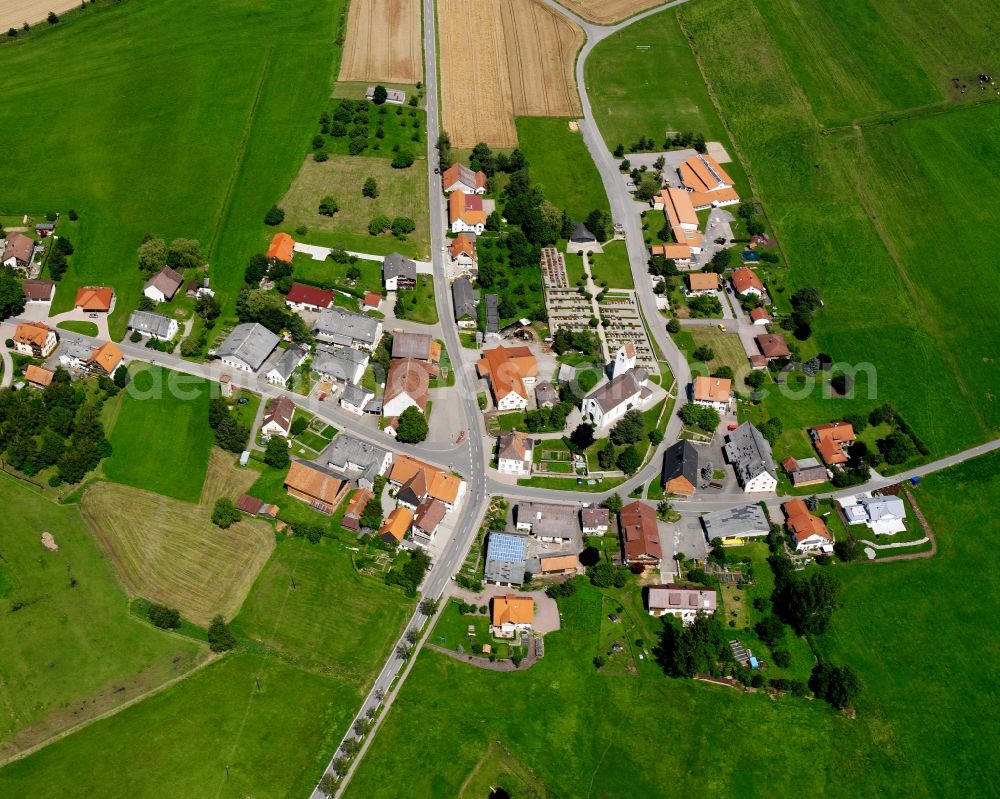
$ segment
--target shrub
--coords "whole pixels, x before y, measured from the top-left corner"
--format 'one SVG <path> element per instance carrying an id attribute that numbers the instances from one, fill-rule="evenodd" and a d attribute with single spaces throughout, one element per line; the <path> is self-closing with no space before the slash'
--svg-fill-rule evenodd
<path id="1" fill-rule="evenodd" d="M 231 499 L 227 497 L 221 497 L 216 501 L 212 515 L 212 522 L 224 530 L 241 519 L 241 513 L 235 506 Z"/>
<path id="2" fill-rule="evenodd" d="M 284 211 L 275 204 L 266 212 L 264 219 L 265 223 L 269 226 L 276 226 L 280 224 L 284 221 L 285 215 Z"/>
<path id="3" fill-rule="evenodd" d="M 137 343 L 141 340 L 142 336 L 140 332 L 136 330 L 131 333 L 130 338 L 131 343 Z"/>
<path id="4" fill-rule="evenodd" d="M 714 351 L 709 345 L 701 345 L 695 349 L 692 356 L 697 360 L 704 362 L 714 359 L 715 355 Z"/>
<path id="5" fill-rule="evenodd" d="M 408 152 L 400 150 L 392 159 L 391 166 L 396 169 L 402 169 L 410 167 L 414 162 L 414 156 Z"/>
<path id="6" fill-rule="evenodd" d="M 158 604 L 152 603 L 147 610 L 147 616 L 154 625 L 163 629 L 176 629 L 180 627 L 181 621 L 179 610 Z"/>
<path id="7" fill-rule="evenodd" d="M 775 665 L 781 668 L 788 668 L 791 663 L 791 655 L 787 650 L 781 649 L 776 649 L 772 651 L 772 657 Z"/>
<path id="8" fill-rule="evenodd" d="M 213 618 L 208 631 L 208 638 L 211 650 L 214 652 L 220 652 L 229 650 L 235 647 L 236 640 L 221 615 L 218 615 Z"/>
<path id="9" fill-rule="evenodd" d="M 335 198 L 327 194 L 320 202 L 318 210 L 319 214 L 331 217 L 339 211 L 339 206 Z"/>

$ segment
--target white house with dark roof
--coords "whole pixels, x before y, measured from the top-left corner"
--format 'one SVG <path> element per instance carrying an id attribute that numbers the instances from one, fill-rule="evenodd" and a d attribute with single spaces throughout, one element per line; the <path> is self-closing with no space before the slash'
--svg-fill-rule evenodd
<path id="1" fill-rule="evenodd" d="M 417 270 L 415 261 L 404 257 L 398 253 L 393 253 L 385 257 L 382 268 L 384 285 L 387 291 L 395 291 L 403 289 L 415 289 L 417 278 Z"/>
<path id="2" fill-rule="evenodd" d="M 717 596 L 715 590 L 695 587 L 686 587 L 675 584 L 651 585 L 648 591 L 648 612 L 650 616 L 658 617 L 669 615 L 679 618 L 684 626 L 690 625 L 699 613 L 710 615 L 715 613 L 717 606 Z"/>
<path id="3" fill-rule="evenodd" d="M 647 387 L 647 372 L 641 368 L 629 370 L 598 387 L 584 398 L 581 409 L 583 419 L 599 429 L 605 428 L 615 423 L 629 411 L 635 409 L 642 409 L 644 402 L 653 393 Z"/>
<path id="4" fill-rule="evenodd" d="M 455 320 L 458 328 L 475 328 L 477 323 L 477 304 L 470 279 L 464 276 L 456 279 L 452 285 L 452 290 Z"/>
<path id="5" fill-rule="evenodd" d="M 143 291 L 144 296 L 157 303 L 161 303 L 172 299 L 183 284 L 183 275 L 166 265 L 148 280 L 145 285 Z"/>
<path id="6" fill-rule="evenodd" d="M 756 493 L 773 492 L 777 486 L 777 471 L 773 458 L 770 445 L 758 429 L 749 422 L 745 422 L 728 434 L 724 450 L 727 461 L 733 465 L 739 483 L 745 493 Z"/>
<path id="7" fill-rule="evenodd" d="M 291 427 L 295 409 L 294 403 L 288 397 L 279 397 L 271 400 L 267 403 L 260 430 L 262 436 L 268 439 L 276 435 L 287 439 L 290 435 Z"/>
<path id="8" fill-rule="evenodd" d="M 379 319 L 335 307 L 322 312 L 314 324 L 312 332 L 317 341 L 339 347 L 351 347 L 371 352 L 376 348 L 383 334 L 383 325 Z"/>
<path id="9" fill-rule="evenodd" d="M 145 336 L 155 339 L 169 341 L 177 334 L 179 327 L 178 322 L 174 319 L 158 313 L 137 310 L 130 315 L 127 327 L 131 330 L 136 331 Z"/>
<path id="10" fill-rule="evenodd" d="M 520 476 L 529 476 L 531 472 L 534 442 L 528 435 L 514 431 L 502 432 L 498 438 L 498 471 L 503 474 L 508 474 Z"/>
<path id="11" fill-rule="evenodd" d="M 258 323 L 243 323 L 236 326 L 214 353 L 222 362 L 236 369 L 253 373 L 257 372 L 277 346 L 280 340 L 278 336 Z"/>
<path id="12" fill-rule="evenodd" d="M 362 415 L 368 408 L 369 404 L 374 398 L 374 392 L 353 383 L 347 383 L 341 395 L 340 404 L 342 408 L 358 415 Z"/>
<path id="13" fill-rule="evenodd" d="M 317 345 L 311 366 L 312 371 L 334 380 L 339 380 L 349 384 L 359 384 L 369 361 L 369 356 L 359 350 L 349 347 L 336 348 L 326 345 Z"/>
<path id="14" fill-rule="evenodd" d="M 292 345 L 283 351 L 280 356 L 266 373 L 265 378 L 269 383 L 283 387 L 286 387 L 291 376 L 294 372 L 304 361 L 308 354 L 308 349 L 301 345 Z"/>
<path id="15" fill-rule="evenodd" d="M 345 433 L 340 433 L 333 440 L 324 454 L 330 468 L 357 482 L 361 488 L 369 489 L 373 487 L 375 478 L 386 474 L 392 462 L 392 453 L 388 450 Z"/>

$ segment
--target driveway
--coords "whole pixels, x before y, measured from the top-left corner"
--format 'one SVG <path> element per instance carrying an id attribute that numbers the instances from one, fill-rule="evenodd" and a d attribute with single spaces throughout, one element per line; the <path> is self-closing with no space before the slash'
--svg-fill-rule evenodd
<path id="1" fill-rule="evenodd" d="M 96 325 L 98 332 L 97 338 L 107 342 L 111 340 L 108 327 L 108 314 L 99 313 L 93 314 L 80 310 L 74 309 L 49 318 L 47 322 L 50 326 L 57 327 L 60 322 L 73 321 L 88 322 Z"/>
<path id="2" fill-rule="evenodd" d="M 478 605 L 487 604 L 492 597 L 505 595 L 509 593 L 516 593 L 520 596 L 530 596 L 534 601 L 535 605 L 534 630 L 541 634 L 546 634 L 560 629 L 560 619 L 557 602 L 540 590 L 536 591 L 522 592 L 515 589 L 497 586 L 485 586 L 482 592 L 475 593 L 456 585 L 452 589 L 453 596 L 464 601 Z"/>

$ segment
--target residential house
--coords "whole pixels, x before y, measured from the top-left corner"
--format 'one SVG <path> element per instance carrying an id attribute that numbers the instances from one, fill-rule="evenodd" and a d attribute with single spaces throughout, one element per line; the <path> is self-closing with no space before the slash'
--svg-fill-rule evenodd
<path id="1" fill-rule="evenodd" d="M 723 416 L 730 408 L 732 382 L 730 379 L 705 376 L 697 376 L 693 381 L 692 400 L 696 405 L 712 408 Z"/>
<path id="2" fill-rule="evenodd" d="M 648 592 L 648 612 L 650 616 L 659 617 L 670 615 L 680 619 L 684 626 L 689 626 L 699 614 L 710 615 L 714 614 L 717 608 L 717 595 L 715 590 L 674 584 L 650 585 Z"/>
<path id="3" fill-rule="evenodd" d="M 55 223 L 49 222 L 35 224 L 34 230 L 41 240 L 47 238 L 52 235 L 53 235 L 56 227 Z"/>
<path id="4" fill-rule="evenodd" d="M 741 545 L 749 541 L 766 537 L 770 530 L 770 524 L 762 508 L 755 504 L 747 504 L 705 514 L 700 518 L 708 542 L 720 539 L 724 546 L 732 546 Z"/>
<path id="5" fill-rule="evenodd" d="M 465 495 L 467 484 L 460 477 L 405 455 L 397 455 L 394 460 L 389 475 L 389 484 L 396 488 L 396 500 L 414 509 L 427 499 L 431 498 L 439 500 L 451 511 L 458 506 Z"/>
<path id="6" fill-rule="evenodd" d="M 152 339 L 168 341 L 174 338 L 179 330 L 179 325 L 176 319 L 158 313 L 136 310 L 130 315 L 127 326 L 131 330 L 136 331 Z"/>
<path id="7" fill-rule="evenodd" d="M 23 271 L 29 269 L 32 263 L 35 247 L 35 243 L 33 239 L 18 232 L 8 234 L 0 263 L 7 268 Z"/>
<path id="8" fill-rule="evenodd" d="M 483 200 L 481 196 L 474 194 L 467 194 L 459 189 L 449 195 L 449 225 L 452 233 L 472 232 L 478 235 L 484 231 L 487 215 L 483 207 Z"/>
<path id="9" fill-rule="evenodd" d="M 752 295 L 759 298 L 763 296 L 765 292 L 765 288 L 763 283 L 757 275 L 757 274 L 747 267 L 740 267 L 732 272 L 731 281 L 734 291 L 739 295 Z"/>
<path id="10" fill-rule="evenodd" d="M 71 369 L 82 370 L 86 369 L 91 355 L 95 349 L 89 341 L 78 338 L 64 338 L 59 356 L 59 361 L 62 366 Z"/>
<path id="11" fill-rule="evenodd" d="M 870 492 L 837 500 L 847 524 L 852 526 L 864 524 L 877 535 L 891 535 L 905 531 L 905 521 L 906 515 L 905 504 L 900 497 L 891 495 L 883 496 L 872 496 Z"/>
<path id="12" fill-rule="evenodd" d="M 667 242 L 669 243 L 654 244 L 649 247 L 649 253 L 651 257 L 661 257 L 675 261 L 677 266 L 686 268 L 690 266 L 692 256 L 691 247 L 686 244 Z"/>
<path id="13" fill-rule="evenodd" d="M 534 442 L 528 435 L 514 431 L 502 432 L 498 438 L 498 471 L 502 474 L 508 474 L 520 476 L 530 476 L 532 466 Z"/>
<path id="14" fill-rule="evenodd" d="M 610 523 L 610 514 L 607 508 L 600 507 L 584 508 L 581 512 L 581 521 L 582 531 L 584 535 L 597 536 L 602 536 L 607 533 Z"/>
<path id="15" fill-rule="evenodd" d="M 539 557 L 540 574 L 543 576 L 550 576 L 577 573 L 580 563 L 577 555 L 570 554 Z"/>
<path id="16" fill-rule="evenodd" d="M 625 564 L 637 563 L 659 569 L 663 556 L 656 514 L 653 508 L 640 501 L 634 501 L 622 507 L 619 516 L 619 521 L 625 554 Z"/>
<path id="17" fill-rule="evenodd" d="M 797 459 L 789 455 L 781 464 L 788 475 L 793 487 L 798 487 L 822 483 L 829 479 L 826 468 L 816 458 Z"/>
<path id="18" fill-rule="evenodd" d="M 376 478 L 386 474 L 392 462 L 392 453 L 383 448 L 345 433 L 338 433 L 325 453 L 325 457 L 331 469 L 344 475 L 364 489 L 372 489 Z"/>
<path id="19" fill-rule="evenodd" d="M 279 337 L 268 329 L 258 323 L 242 323 L 235 326 L 215 352 L 216 356 L 225 364 L 239 370 L 254 373 L 258 371 L 279 343 Z"/>
<path id="20" fill-rule="evenodd" d="M 492 600 L 491 633 L 495 638 L 512 638 L 519 637 L 522 632 L 531 630 L 534 616 L 534 602 L 531 597 L 512 594 L 494 596 Z"/>
<path id="21" fill-rule="evenodd" d="M 317 345 L 311 365 L 311 371 L 334 380 L 339 380 L 346 383 L 359 384 L 369 362 L 369 356 L 364 352 L 348 347 L 335 348 L 328 345 Z"/>
<path id="22" fill-rule="evenodd" d="M 36 358 L 46 358 L 58 347 L 58 338 L 55 330 L 40 322 L 25 322 L 17 324 L 13 338 L 15 350 L 20 354 Z"/>
<path id="23" fill-rule="evenodd" d="M 373 392 L 354 383 L 346 383 L 340 399 L 340 406 L 346 410 L 361 416 L 364 412 L 380 412 L 380 407 L 376 410 L 370 410 L 371 403 L 375 396 Z"/>
<path id="24" fill-rule="evenodd" d="M 672 494 L 686 496 L 692 496 L 699 485 L 699 456 L 698 449 L 688 440 L 682 439 L 667 448 L 664 454 L 661 482 L 665 494 Z"/>
<path id="25" fill-rule="evenodd" d="M 477 324 L 477 302 L 474 295 L 471 282 L 467 277 L 459 277 L 452 284 L 452 290 L 455 320 L 459 328 L 475 328 Z"/>
<path id="26" fill-rule="evenodd" d="M 441 351 L 441 346 L 430 334 L 403 332 L 393 334 L 391 357 L 394 359 L 411 358 L 431 363 L 436 363 L 440 361 Z"/>
<path id="27" fill-rule="evenodd" d="M 432 543 L 439 527 L 447 512 L 447 507 L 441 502 L 432 498 L 426 500 L 418 506 L 413 516 L 412 529 L 412 539 L 415 544 L 426 547 Z"/>
<path id="28" fill-rule="evenodd" d="M 756 307 L 751 310 L 749 315 L 752 322 L 755 326 L 765 326 L 771 323 L 771 317 L 763 307 Z"/>
<path id="29" fill-rule="evenodd" d="M 305 360 L 309 352 L 306 346 L 299 344 L 293 344 L 283 350 L 264 377 L 269 383 L 283 387 L 288 387 L 289 381 L 295 371 Z"/>
<path id="30" fill-rule="evenodd" d="M 578 528 L 578 511 L 575 505 L 540 502 L 521 501 L 516 505 L 516 530 L 529 533 L 538 540 L 549 543 L 569 543 L 576 535 Z"/>
<path id="31" fill-rule="evenodd" d="M 286 396 L 269 400 L 266 405 L 260 430 L 261 435 L 266 439 L 276 436 L 288 439 L 291 435 L 291 428 L 295 407 L 294 403 Z"/>
<path id="32" fill-rule="evenodd" d="M 83 287 L 77 290 L 74 302 L 74 310 L 97 313 L 110 313 L 114 310 L 115 300 L 114 289 L 107 287 Z"/>
<path id="33" fill-rule="evenodd" d="M 484 583 L 505 586 L 521 585 L 525 574 L 527 537 L 524 533 L 498 532 L 490 532 L 487 537 L 487 547 L 484 572 Z"/>
<path id="34" fill-rule="evenodd" d="M 758 429 L 749 422 L 745 422 L 728 434 L 724 452 L 729 463 L 733 465 L 738 482 L 745 493 L 762 493 L 774 491 L 777 485 L 777 472 L 773 459 L 770 445 Z"/>
<path id="35" fill-rule="evenodd" d="M 483 171 L 474 171 L 462 164 L 456 163 L 442 172 L 441 176 L 443 192 L 447 195 L 458 190 L 467 194 L 477 194 L 481 195 L 485 193 L 487 177 Z"/>
<path id="36" fill-rule="evenodd" d="M 379 537 L 387 543 L 394 544 L 401 543 L 410 529 L 414 516 L 413 512 L 408 508 L 400 506 L 394 509 L 386 516 L 378 533 Z"/>
<path id="37" fill-rule="evenodd" d="M 144 286 L 143 295 L 156 303 L 160 303 L 171 300 L 183 284 L 183 275 L 168 266 L 165 266 L 149 279 Z"/>
<path id="38" fill-rule="evenodd" d="M 50 280 L 25 280 L 22 284 L 22 290 L 27 303 L 38 302 L 53 302 L 55 291 L 55 282 Z"/>
<path id="39" fill-rule="evenodd" d="M 469 237 L 464 233 L 460 233 L 456 238 L 451 240 L 448 246 L 448 251 L 454 265 L 466 269 L 475 269 L 477 262 L 476 246 L 474 240 Z"/>
<path id="40" fill-rule="evenodd" d="M 810 513 L 806 504 L 802 499 L 795 498 L 782 504 L 782 508 L 786 518 L 786 525 L 794 541 L 796 550 L 801 553 L 817 551 L 832 552 L 833 548 L 833 538 L 822 519 Z"/>
<path id="41" fill-rule="evenodd" d="M 314 324 L 312 332 L 318 342 L 343 347 L 351 347 L 372 353 L 378 345 L 383 333 L 383 326 L 381 320 L 361 314 L 334 307 L 323 311 Z"/>
<path id="42" fill-rule="evenodd" d="M 102 373 L 110 377 L 123 362 L 124 356 L 119 347 L 112 342 L 106 342 L 92 351 L 86 364 L 87 369 L 98 374 Z"/>
<path id="43" fill-rule="evenodd" d="M 388 418 L 399 417 L 408 407 L 415 407 L 425 414 L 429 398 L 429 378 L 428 365 L 412 358 L 391 360 L 384 391 L 382 416 Z"/>
<path id="44" fill-rule="evenodd" d="M 294 283 L 285 298 L 285 305 L 297 311 L 308 311 L 318 313 L 332 306 L 334 299 L 333 292 L 299 283 Z"/>
<path id="45" fill-rule="evenodd" d="M 760 334 L 754 337 L 764 359 L 769 362 L 774 360 L 787 359 L 791 357 L 791 353 L 782 335 L 774 334 Z"/>
<path id="46" fill-rule="evenodd" d="M 552 408 L 560 402 L 559 394 L 550 381 L 540 381 L 535 386 L 535 399 L 537 408 Z"/>
<path id="47" fill-rule="evenodd" d="M 341 527 L 355 531 L 360 531 L 360 519 L 369 501 L 374 498 L 374 494 L 368 490 L 363 488 L 354 492 L 350 499 L 345 507 L 345 512 L 341 521 Z"/>
<path id="48" fill-rule="evenodd" d="M 716 272 L 696 272 L 686 275 L 687 288 L 684 294 L 689 297 L 708 295 L 713 295 L 720 289 L 719 276 Z"/>
<path id="49" fill-rule="evenodd" d="M 841 421 L 821 425 L 811 428 L 809 432 L 816 448 L 826 465 L 838 465 L 846 463 L 849 459 L 847 450 L 856 439 L 856 435 L 851 424 Z"/>
<path id="50" fill-rule="evenodd" d="M 599 429 L 605 428 L 615 423 L 630 410 L 641 408 L 652 392 L 647 386 L 647 374 L 644 368 L 634 368 L 601 385 L 584 398 L 581 409 L 583 420 L 589 422 Z"/>
<path id="51" fill-rule="evenodd" d="M 612 380 L 634 369 L 636 365 L 636 348 L 633 342 L 627 342 L 619 348 L 611 367 L 610 377 Z"/>
<path id="52" fill-rule="evenodd" d="M 336 477 L 318 468 L 297 460 L 293 460 L 284 481 L 284 486 L 288 494 L 293 497 L 309 503 L 311 507 L 323 513 L 331 514 L 339 501 L 344 483 Z"/>
<path id="53" fill-rule="evenodd" d="M 479 376 L 489 378 L 495 406 L 499 410 L 522 410 L 527 408 L 529 399 L 528 388 L 533 386 L 538 374 L 537 363 L 531 350 L 527 346 L 513 347 L 498 346 L 490 350 L 484 350 L 482 359 L 476 364 Z"/>
<path id="54" fill-rule="evenodd" d="M 382 268 L 383 282 L 387 291 L 394 291 L 415 288 L 417 280 L 417 272 L 416 263 L 412 260 L 404 257 L 398 253 L 393 253 L 385 257 Z"/>
<path id="55" fill-rule="evenodd" d="M 281 261 L 285 263 L 291 264 L 293 260 L 295 242 L 289 234 L 282 232 L 278 232 L 273 237 L 267 249 L 266 256 L 269 261 Z"/>
<path id="56" fill-rule="evenodd" d="M 24 375 L 28 384 L 33 387 L 43 389 L 52 383 L 55 373 L 54 371 L 31 364 L 27 364 Z"/>
<path id="57" fill-rule="evenodd" d="M 712 207 L 720 207 L 738 203 L 740 198 L 735 190 L 732 179 L 711 155 L 698 153 L 685 160 L 677 169 L 680 180 L 691 195 L 691 202 L 696 210 Z"/>

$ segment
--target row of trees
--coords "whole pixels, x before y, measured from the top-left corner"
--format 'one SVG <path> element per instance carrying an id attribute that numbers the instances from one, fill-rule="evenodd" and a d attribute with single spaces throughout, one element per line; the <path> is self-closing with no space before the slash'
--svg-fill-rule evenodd
<path id="1" fill-rule="evenodd" d="M 250 428 L 236 419 L 225 400 L 221 398 L 212 398 L 209 404 L 209 426 L 214 431 L 215 443 L 221 448 L 230 452 L 239 453 L 244 451 L 249 441 Z"/>
<path id="2" fill-rule="evenodd" d="M 201 266 L 204 262 L 199 242 L 193 239 L 179 238 L 173 239 L 168 247 L 163 238 L 157 238 L 147 233 L 138 249 L 137 255 L 139 268 L 147 276 L 151 276 L 168 265 L 178 271 Z"/>

